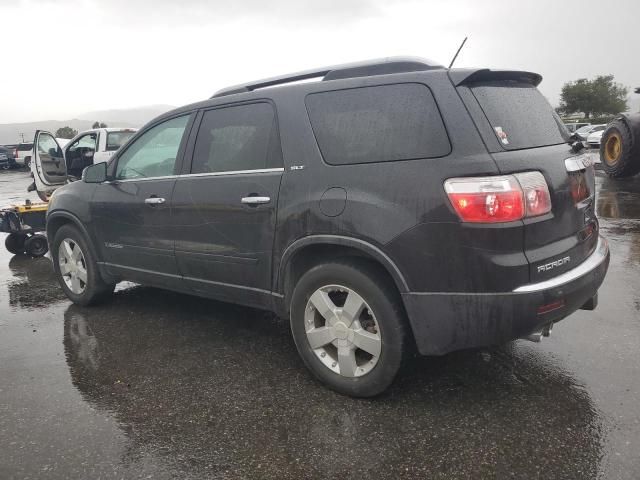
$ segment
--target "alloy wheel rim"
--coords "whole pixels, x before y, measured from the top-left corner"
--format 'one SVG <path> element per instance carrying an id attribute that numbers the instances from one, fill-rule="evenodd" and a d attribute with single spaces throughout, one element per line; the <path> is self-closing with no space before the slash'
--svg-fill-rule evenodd
<path id="1" fill-rule="evenodd" d="M 58 252 L 58 262 L 62 278 L 69 290 L 75 294 L 82 294 L 86 288 L 87 282 L 87 268 L 85 258 L 80 247 L 74 240 L 68 238 L 63 240 L 60 244 Z"/>
<path id="2" fill-rule="evenodd" d="M 337 285 L 328 285 L 317 289 L 310 297 L 306 305 L 304 319 L 306 336 L 309 344 L 317 357 L 325 367 L 335 373 L 345 377 L 359 377 L 367 374 L 373 370 L 377 364 L 381 354 L 382 342 L 379 326 L 373 311 L 364 299 L 352 289 Z"/>
<path id="3" fill-rule="evenodd" d="M 618 161 L 621 154 L 622 147 L 622 143 L 620 135 L 614 132 L 607 140 L 605 144 L 604 155 L 606 163 L 610 165 L 614 165 Z"/>

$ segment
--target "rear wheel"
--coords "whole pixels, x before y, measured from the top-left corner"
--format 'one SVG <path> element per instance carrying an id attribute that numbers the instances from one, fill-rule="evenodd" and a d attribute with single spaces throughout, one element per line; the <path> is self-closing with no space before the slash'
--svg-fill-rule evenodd
<path id="1" fill-rule="evenodd" d="M 59 281 L 65 293 L 74 303 L 85 306 L 98 303 L 110 296 L 116 284 L 105 283 L 100 275 L 94 254 L 83 234 L 75 227 L 71 225 L 64 225 L 56 233 L 52 248 L 53 265 Z"/>
<path id="2" fill-rule="evenodd" d="M 5 240 L 5 246 L 7 250 L 11 253 L 15 255 L 24 254 L 25 250 L 25 243 L 27 239 L 27 235 L 20 233 L 10 233 Z"/>
<path id="3" fill-rule="evenodd" d="M 31 236 L 25 241 L 24 245 L 24 249 L 26 254 L 32 257 L 40 257 L 45 255 L 49 251 L 47 239 L 44 235 L 40 234 L 36 234 Z"/>
<path id="4" fill-rule="evenodd" d="M 334 390 L 347 395 L 359 397 L 370 397 L 382 393 L 393 381 L 400 368 L 405 350 L 405 319 L 395 286 L 374 268 L 360 263 L 346 261 L 318 265 L 303 275 L 293 292 L 291 308 L 291 328 L 297 348 L 305 364 L 315 376 Z"/>
<path id="5" fill-rule="evenodd" d="M 600 147 L 600 152 L 601 164 L 604 170 L 610 177 L 619 178 L 631 176 L 640 172 L 640 148 L 633 149 L 633 140 L 632 133 L 627 124 L 623 120 L 617 119 L 609 124 L 602 137 Z"/>

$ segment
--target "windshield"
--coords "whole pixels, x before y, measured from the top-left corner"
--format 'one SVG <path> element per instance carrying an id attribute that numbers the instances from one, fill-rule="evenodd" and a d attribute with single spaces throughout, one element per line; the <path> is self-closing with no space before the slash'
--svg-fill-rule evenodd
<path id="1" fill-rule="evenodd" d="M 518 81 L 503 80 L 472 85 L 470 88 L 484 112 L 503 148 L 510 150 L 524 149 L 559 144 L 567 142 L 569 138 L 569 133 L 556 113 L 542 94 L 531 84 Z"/>
<path id="2" fill-rule="evenodd" d="M 589 126 L 585 126 L 580 128 L 577 130 L 576 129 L 576 133 L 580 134 L 589 132 L 592 128 L 590 125 Z"/>
<path id="3" fill-rule="evenodd" d="M 123 145 L 136 133 L 134 130 L 125 130 L 121 131 L 108 132 L 107 136 L 107 140 L 106 151 L 115 151 L 119 149 Z"/>

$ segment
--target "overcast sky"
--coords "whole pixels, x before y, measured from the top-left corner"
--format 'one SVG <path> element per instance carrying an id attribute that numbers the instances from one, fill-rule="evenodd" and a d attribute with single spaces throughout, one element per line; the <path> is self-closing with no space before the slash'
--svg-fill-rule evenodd
<path id="1" fill-rule="evenodd" d="M 628 87 L 640 87 L 640 2 L 635 0 L 527 1 L 326 0 L 310 2 L 295 0 L 0 0 L 0 65 L 0 123 L 72 118 L 88 111 L 158 104 L 180 105 L 207 98 L 219 88 L 244 81 L 326 65 L 394 55 L 423 56 L 447 64 L 465 35 L 470 37 L 455 66 L 527 69 L 543 74 L 542 91 L 555 106 L 564 81 L 610 73 Z"/>

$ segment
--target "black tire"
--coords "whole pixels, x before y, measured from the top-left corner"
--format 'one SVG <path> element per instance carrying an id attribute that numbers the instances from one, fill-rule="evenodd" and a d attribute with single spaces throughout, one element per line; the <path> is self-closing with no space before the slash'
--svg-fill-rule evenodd
<path id="1" fill-rule="evenodd" d="M 626 122 L 620 119 L 616 119 L 609 124 L 603 134 L 600 146 L 600 156 L 602 168 L 609 177 L 614 178 L 622 178 L 632 176 L 640 172 L 640 147 L 633 145 L 633 134 Z"/>
<path id="2" fill-rule="evenodd" d="M 10 233 L 5 240 L 5 246 L 8 251 L 15 255 L 25 254 L 25 243 L 27 239 L 27 235 L 19 233 Z"/>
<path id="3" fill-rule="evenodd" d="M 317 265 L 303 275 L 298 282 L 292 295 L 290 320 L 292 333 L 297 349 L 305 364 L 318 379 L 337 392 L 354 397 L 370 397 L 378 395 L 387 389 L 395 378 L 402 364 L 407 348 L 407 332 L 405 314 L 395 285 L 379 272 L 377 268 L 366 263 L 345 260 Z M 381 341 L 381 350 L 377 362 L 371 371 L 359 377 L 344 377 L 323 364 L 309 344 L 305 328 L 305 311 L 309 299 L 316 290 L 327 285 L 339 285 L 357 292 L 373 311 L 378 325 Z"/>
<path id="4" fill-rule="evenodd" d="M 56 233 L 52 245 L 51 254 L 53 261 L 54 269 L 58 280 L 63 290 L 69 299 L 76 304 L 83 306 L 93 305 L 101 302 L 110 297 L 115 287 L 115 283 L 106 283 L 102 278 L 99 271 L 94 250 L 79 229 L 72 225 L 67 224 L 62 226 Z M 59 252 L 60 244 L 66 239 L 71 240 L 75 245 L 79 247 L 84 258 L 84 264 L 87 274 L 87 280 L 81 293 L 74 293 L 67 285 L 60 271 Z"/>
<path id="5" fill-rule="evenodd" d="M 26 157 L 24 161 L 24 166 L 26 170 L 29 170 L 30 168 L 31 161 L 31 157 Z"/>
<path id="6" fill-rule="evenodd" d="M 35 258 L 44 256 L 49 250 L 48 243 L 46 236 L 40 234 L 36 234 L 31 236 L 25 241 L 24 246 L 25 253 L 30 256 Z"/>

